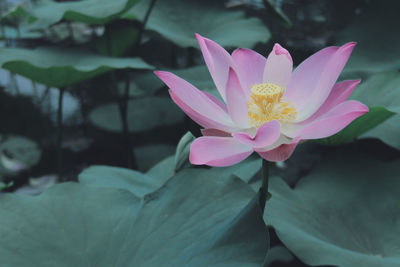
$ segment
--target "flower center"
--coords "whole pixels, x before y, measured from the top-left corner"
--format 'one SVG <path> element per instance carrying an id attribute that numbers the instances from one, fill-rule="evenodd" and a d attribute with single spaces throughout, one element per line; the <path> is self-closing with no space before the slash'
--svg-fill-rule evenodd
<path id="1" fill-rule="evenodd" d="M 297 111 L 294 105 L 287 101 L 284 101 L 283 96 L 285 89 L 276 84 L 268 83 L 264 83 L 251 86 L 251 98 L 248 102 L 248 110 L 249 124 L 254 127 L 258 127 L 269 121 L 273 120 L 277 120 L 281 122 L 289 122 L 295 119 L 297 115 Z"/>

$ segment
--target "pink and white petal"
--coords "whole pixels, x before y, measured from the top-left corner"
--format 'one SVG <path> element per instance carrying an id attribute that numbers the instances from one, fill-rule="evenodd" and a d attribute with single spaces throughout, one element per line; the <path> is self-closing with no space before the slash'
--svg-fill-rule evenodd
<path id="1" fill-rule="evenodd" d="M 274 120 L 264 124 L 258 128 L 256 133 L 254 137 L 249 134 L 245 132 L 236 132 L 231 135 L 238 141 L 242 143 L 250 146 L 254 148 L 260 148 L 269 146 L 276 142 L 280 136 L 280 124 L 278 120 Z"/>
<path id="2" fill-rule="evenodd" d="M 272 50 L 267 59 L 263 75 L 263 82 L 273 83 L 279 85 L 285 89 L 289 82 L 291 78 L 293 66 L 293 62 L 290 54 L 288 51 L 278 44 L 275 44 Z"/>
<path id="3" fill-rule="evenodd" d="M 206 165 L 220 167 L 233 165 L 240 162 L 249 156 L 253 151 L 252 147 L 241 143 L 230 137 L 218 137 L 204 136 L 196 139 L 191 145 L 190 150 L 190 154 L 189 158 L 191 163 L 195 165 Z"/>
<path id="4" fill-rule="evenodd" d="M 228 132 L 223 131 L 213 128 L 207 128 L 205 129 L 201 129 L 201 132 L 203 136 L 209 136 L 226 137 L 232 137 L 232 135 Z"/>
<path id="5" fill-rule="evenodd" d="M 250 49 L 238 48 L 232 54 L 232 58 L 235 64 L 238 75 L 241 82 L 246 93 L 250 95 L 250 87 L 255 84 L 259 84 L 263 82 L 263 74 L 266 63 L 266 59 L 265 57 Z"/>
<path id="6" fill-rule="evenodd" d="M 286 135 L 290 137 L 301 137 L 301 139 L 315 139 L 324 138 L 335 134 L 344 128 L 349 124 L 355 119 L 364 114 L 368 112 L 368 108 L 360 102 L 353 100 L 349 100 L 339 104 L 328 112 L 314 120 L 306 124 L 300 123 L 290 125 L 286 125 L 282 127 L 282 132 Z"/>
<path id="7" fill-rule="evenodd" d="M 277 140 L 272 144 L 268 146 L 264 147 L 256 148 L 257 152 L 265 152 L 273 149 L 278 147 L 283 144 L 290 144 L 293 142 L 293 138 L 290 138 L 286 136 L 281 132 L 281 134 Z M 282 128 L 282 125 L 281 126 Z"/>
<path id="8" fill-rule="evenodd" d="M 356 43 L 351 42 L 339 47 L 329 47 L 321 50 L 310 57 L 300 64 L 293 73 L 285 94 L 286 98 L 295 104 L 298 112 L 298 115 L 296 119 L 297 122 L 303 121 L 316 112 L 325 101 L 330 93 L 334 84 L 342 71 Z"/>
<path id="9" fill-rule="evenodd" d="M 173 95 L 177 97 L 194 111 L 200 114 L 205 117 L 210 118 L 222 124 L 227 125 L 234 126 L 234 125 L 231 119 L 221 106 L 218 105 L 202 92 L 192 85 L 186 81 L 179 77 L 171 73 L 162 71 L 156 71 L 155 73 L 170 89 L 173 93 Z"/>
<path id="10" fill-rule="evenodd" d="M 231 124 L 230 123 L 226 124 L 222 122 L 217 121 L 212 117 L 208 117 L 194 110 L 177 96 L 170 88 L 169 93 L 171 97 L 171 98 L 186 114 L 188 116 L 194 121 L 201 126 L 207 128 L 213 128 L 218 129 L 222 131 L 229 132 L 233 132 L 237 130 L 237 128 Z"/>
<path id="11" fill-rule="evenodd" d="M 300 122 L 303 124 L 304 123 L 308 123 L 312 121 L 321 116 L 333 108 L 337 105 L 347 100 L 355 88 L 359 84 L 361 80 L 347 80 L 335 84 L 328 97 L 319 109 L 310 117 L 304 121 Z"/>
<path id="12" fill-rule="evenodd" d="M 241 128 L 247 128 L 248 124 L 248 111 L 247 96 L 243 89 L 238 77 L 235 71 L 231 68 L 229 68 L 229 72 L 227 84 L 226 89 L 226 99 L 228 111 L 229 114 L 234 123 Z"/>
<path id="13" fill-rule="evenodd" d="M 298 139 L 293 139 L 293 142 L 289 144 L 283 144 L 271 150 L 267 151 L 256 151 L 261 157 L 268 161 L 275 162 L 284 161 L 290 157 L 291 156 L 300 140 L 300 138 L 296 138 Z"/>
<path id="14" fill-rule="evenodd" d="M 219 98 L 212 94 L 205 91 L 200 91 L 212 101 L 220 107 L 227 113 L 228 113 L 228 111 L 227 107 Z"/>
<path id="15" fill-rule="evenodd" d="M 223 48 L 212 40 L 205 38 L 198 34 L 195 34 L 204 58 L 206 64 L 217 88 L 220 94 L 224 101 L 226 100 L 226 95 L 225 88 L 227 80 L 229 68 L 231 66 L 233 66 L 233 61 L 231 55 Z"/>

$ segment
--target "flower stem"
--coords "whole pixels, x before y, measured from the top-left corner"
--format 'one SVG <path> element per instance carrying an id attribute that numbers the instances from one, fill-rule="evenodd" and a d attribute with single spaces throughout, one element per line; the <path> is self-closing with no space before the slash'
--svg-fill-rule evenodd
<path id="1" fill-rule="evenodd" d="M 141 42 L 146 26 L 147 23 L 151 13 L 155 4 L 156 0 L 151 0 L 150 4 L 147 10 L 141 26 L 139 30 L 137 42 L 137 46 L 140 46 Z"/>
<path id="2" fill-rule="evenodd" d="M 262 184 L 260 188 L 259 193 L 260 206 L 263 214 L 265 206 L 267 200 L 269 197 L 268 187 L 269 177 L 269 165 L 270 163 L 264 159 L 262 161 L 262 168 L 261 173 L 262 177 Z"/>
<path id="3" fill-rule="evenodd" d="M 122 122 L 122 127 L 124 139 L 125 144 L 126 144 L 128 160 L 128 167 L 132 169 L 137 169 L 136 157 L 135 156 L 134 151 L 134 147 L 135 147 L 130 137 L 129 127 L 128 122 L 128 115 L 129 93 L 130 81 L 128 76 L 126 76 L 124 92 L 123 96 L 121 98 L 119 103 L 120 115 Z"/>
<path id="4" fill-rule="evenodd" d="M 59 179 L 59 181 L 62 181 L 63 161 L 62 145 L 63 125 L 63 121 L 62 123 L 63 117 L 62 111 L 63 109 L 63 97 L 65 88 L 59 88 L 58 108 L 57 117 L 57 168 Z"/>

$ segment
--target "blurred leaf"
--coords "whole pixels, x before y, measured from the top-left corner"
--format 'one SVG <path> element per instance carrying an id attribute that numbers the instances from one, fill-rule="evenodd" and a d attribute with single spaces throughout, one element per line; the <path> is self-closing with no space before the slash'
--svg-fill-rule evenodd
<path id="1" fill-rule="evenodd" d="M 189 82 L 199 89 L 203 91 L 207 92 L 215 96 L 221 100 L 223 102 L 222 98 L 218 92 L 211 77 L 209 72 L 205 65 L 199 65 L 201 66 L 196 66 L 184 69 L 180 69 L 176 70 L 174 69 L 170 69 L 171 72 Z"/>
<path id="2" fill-rule="evenodd" d="M 148 144 L 150 145 L 145 145 L 139 146 L 134 149 L 134 152 L 139 171 L 145 171 L 149 170 L 152 166 L 166 157 L 169 156 L 173 155 L 175 151 L 175 146 L 167 144 Z"/>
<path id="3" fill-rule="evenodd" d="M 201 66 L 196 66 L 184 69 L 175 70 L 171 69 L 170 71 L 182 78 L 188 81 L 199 89 L 201 90 L 208 89 L 215 89 L 215 86 L 208 70 L 206 66 L 204 65 L 199 65 Z"/>
<path id="4" fill-rule="evenodd" d="M 349 61 L 346 66 L 345 71 L 350 72 L 354 71 L 370 73 L 379 72 L 385 70 L 391 70 L 398 69 L 400 66 L 400 35 L 394 32 L 393 25 L 400 25 L 400 19 L 398 12 L 400 6 L 399 1 L 376 1 L 368 1 L 365 7 L 361 10 L 361 14 L 353 18 L 355 22 L 338 34 L 337 43 L 340 45 L 350 41 L 355 41 L 359 44 L 355 48 L 353 53 Z"/>
<path id="5" fill-rule="evenodd" d="M 18 5 L 1 15 L 1 20 L 2 26 L 9 25 L 9 26 L 20 27 L 20 29 L 22 25 L 21 25 L 24 20 L 29 23 L 33 21 L 34 19 L 35 18 L 31 17 L 24 7 L 25 6 L 30 5 L 26 3 L 23 3 Z"/>
<path id="6" fill-rule="evenodd" d="M 137 197 L 142 198 L 148 194 L 152 193 L 161 187 L 170 177 L 164 175 L 163 179 L 159 179 L 162 177 L 153 177 L 134 170 L 131 170 L 117 167 L 103 166 L 91 166 L 83 171 L 79 176 L 79 180 L 81 184 L 102 187 L 106 187 L 123 189 L 129 191 Z"/>
<path id="7" fill-rule="evenodd" d="M 54 43 L 65 42 L 77 44 L 81 44 L 86 43 L 92 40 L 96 36 L 100 35 L 103 29 L 99 27 L 92 27 L 89 25 L 79 22 L 64 22 L 55 24 L 41 31 L 44 35 L 47 40 Z"/>
<path id="8" fill-rule="evenodd" d="M 364 134 L 360 137 L 371 138 L 376 138 L 381 140 L 387 144 L 395 148 L 400 150 L 400 115 L 396 114 L 385 121 L 378 126 Z"/>
<path id="9" fill-rule="evenodd" d="M 354 141 L 358 137 L 379 125 L 389 118 L 395 113 L 389 111 L 385 108 L 381 107 L 371 107 L 369 112 L 356 119 L 345 128 L 341 131 L 334 135 L 327 138 L 317 140 L 318 143 L 330 145 L 342 144 Z"/>
<path id="10" fill-rule="evenodd" d="M 6 183 L 0 181 L 0 191 L 4 189 L 6 189 L 12 186 L 13 186 L 14 182 L 12 181 L 6 184 Z"/>
<path id="11" fill-rule="evenodd" d="M 303 262 L 310 265 L 329 265 L 343 267 L 361 266 L 366 267 L 386 267 L 400 266 L 400 241 L 397 237 L 400 233 L 400 208 L 399 204 L 400 182 L 398 175 L 400 171 L 400 161 L 394 161 L 390 163 L 383 163 L 364 154 L 360 154 L 344 150 L 324 156 L 319 165 L 313 170 L 311 174 L 304 178 L 292 189 L 280 178 L 271 178 L 270 189 L 272 197 L 268 202 L 265 209 L 264 220 L 273 226 L 282 242 Z"/>
<path id="12" fill-rule="evenodd" d="M 29 13 L 24 9 L 25 4 L 18 4 L 3 14 L 1 16 L 1 20 L 11 20 L 15 18 L 24 18 L 29 16 Z"/>
<path id="13" fill-rule="evenodd" d="M 390 111 L 398 113 L 400 112 L 400 73 L 396 71 L 389 71 L 387 72 L 383 72 L 373 75 L 360 85 L 354 92 L 351 96 L 351 99 L 355 99 L 360 101 L 369 106 L 379 106 L 384 107 Z"/>
<path id="14" fill-rule="evenodd" d="M 127 53 L 132 46 L 136 43 L 138 36 L 138 30 L 130 25 L 121 26 L 120 24 L 116 26 L 106 27 L 106 30 L 102 36 L 95 41 L 95 45 L 98 52 L 104 55 L 106 55 L 118 57 L 122 56 Z"/>
<path id="15" fill-rule="evenodd" d="M 39 266 L 99 266 L 197 266 L 260 266 L 265 258 L 268 247 L 268 232 L 260 213 L 258 198 L 248 186 L 240 180 L 231 178 L 229 168 L 215 168 L 211 170 L 198 169 L 184 169 L 157 192 L 146 198 L 140 199 L 126 189 L 92 186 L 73 183 L 66 183 L 55 186 L 36 197 L 22 195 L 8 194 L 0 194 L 0 235 L 2 239 L 0 246 L 0 256 L 4 266 L 32 266 L 32 263 Z M 20 256 L 23 250 L 24 256 Z"/>
<path id="16" fill-rule="evenodd" d="M 184 114 L 169 98 L 161 97 L 147 97 L 145 98 L 139 98 L 130 100 L 128 104 L 128 114 L 127 118 L 128 122 L 128 127 L 130 132 L 137 132 L 149 130 L 156 127 L 176 124 L 184 120 Z M 94 109 L 90 113 L 89 118 L 94 125 L 105 130 L 117 132 L 122 132 L 122 124 L 120 116 L 119 109 L 117 104 L 107 104 Z"/>
<path id="17" fill-rule="evenodd" d="M 119 16 L 134 5 L 139 0 L 115 0 L 111 1 L 107 0 L 89 0 L 79 1 L 57 2 L 49 0 L 40 0 L 35 2 L 27 11 L 36 19 L 30 26 L 31 29 L 44 29 L 64 19 L 70 21 L 74 21 L 97 25 L 102 24 L 106 24 L 115 19 L 119 18 Z"/>
<path id="18" fill-rule="evenodd" d="M 152 94 L 157 90 L 166 85 L 151 71 L 147 71 L 142 73 L 136 72 L 131 74 L 131 76 L 134 82 L 140 90 L 143 90 L 143 92 L 148 94 Z"/>
<path id="19" fill-rule="evenodd" d="M 191 132 L 187 132 L 180 140 L 177 146 L 175 154 L 175 167 L 174 171 L 177 172 L 184 168 L 186 166 L 190 166 L 189 157 L 190 151 L 190 147 L 195 138 Z"/>
<path id="20" fill-rule="evenodd" d="M 284 13 L 281 7 L 282 1 L 276 0 L 265 0 L 264 3 L 268 4 L 275 12 L 285 23 L 285 26 L 289 28 L 293 26 L 293 24 L 289 17 Z"/>
<path id="21" fill-rule="evenodd" d="M 10 71 L 21 75 L 43 84 L 55 87 L 63 87 L 80 82 L 114 69 L 132 68 L 137 69 L 149 69 L 152 67 L 138 58 L 115 58 L 102 56 L 83 51 L 57 48 L 44 47 L 32 50 L 12 48 L 0 48 L 0 63 L 1 67 Z"/>
<path id="22" fill-rule="evenodd" d="M 37 195 L 42 193 L 43 192 L 47 189 L 56 184 L 58 180 L 57 175 L 47 175 L 37 178 L 30 178 L 29 180 L 29 184 L 23 186 L 18 188 L 15 192 L 17 194 Z"/>
<path id="23" fill-rule="evenodd" d="M 167 39 L 182 47 L 195 47 L 199 49 L 194 33 L 198 33 L 213 40 L 223 46 L 242 47 L 253 47 L 256 43 L 261 42 L 266 43 L 270 38 L 270 33 L 265 25 L 257 18 L 246 18 L 244 11 L 228 11 L 217 1 L 203 1 L 199 0 L 191 1 L 170 0 L 166 1 L 157 1 L 155 4 L 146 26 L 147 29 L 157 32 Z M 123 18 L 132 19 L 138 19 L 142 21 L 150 3 L 150 0 L 143 0 L 123 15 Z"/>
<path id="24" fill-rule="evenodd" d="M 27 39 L 33 39 L 40 38 L 44 35 L 42 33 L 38 32 L 33 32 L 27 31 L 27 29 L 23 27 L 18 30 L 17 28 L 9 26 L 4 26 L 3 28 L 4 30 L 4 34 L 1 30 L 0 33 L 0 39 L 20 39 L 18 38 Z"/>
<path id="25" fill-rule="evenodd" d="M 3 174 L 12 175 L 24 170 L 28 169 L 32 167 L 38 163 L 41 157 L 41 150 L 37 143 L 25 137 L 19 136 L 0 136 L 0 176 Z"/>

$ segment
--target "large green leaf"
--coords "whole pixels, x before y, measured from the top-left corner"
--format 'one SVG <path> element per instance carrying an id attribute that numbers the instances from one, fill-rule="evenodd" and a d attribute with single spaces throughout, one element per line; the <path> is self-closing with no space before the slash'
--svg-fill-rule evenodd
<path id="1" fill-rule="evenodd" d="M 146 174 L 155 178 L 156 179 L 167 179 L 166 177 L 170 178 L 171 177 L 176 173 L 175 170 L 175 156 L 170 156 L 165 158 L 156 164 L 146 172 Z"/>
<path id="2" fill-rule="evenodd" d="M 126 189 L 93 186 L 71 183 L 58 185 L 53 187 L 36 197 L 7 194 L 0 195 L 0 234 L 2 241 L 0 245 L 0 257 L 3 266 L 86 266 L 125 266 L 261 266 L 268 248 L 268 233 L 260 213 L 257 198 L 252 190 L 242 181 L 231 178 L 229 169 L 217 168 L 210 170 L 197 168 L 184 170 L 174 177 L 161 189 L 145 199 L 140 199 Z"/>
<path id="3" fill-rule="evenodd" d="M 285 247 L 281 246 L 273 246 L 275 247 L 271 247 L 269 251 L 266 259 L 263 266 L 265 266 L 265 267 L 269 266 L 273 267 L 275 265 L 271 265 L 277 262 L 282 262 L 287 263 L 291 262 L 294 258 L 290 252 Z"/>
<path id="4" fill-rule="evenodd" d="M 364 134 L 360 137 L 371 138 L 375 138 L 379 139 L 389 145 L 400 150 L 400 115 L 396 114 L 382 123 L 380 125 Z"/>
<path id="5" fill-rule="evenodd" d="M 382 123 L 396 113 L 400 112 L 400 73 L 396 71 L 387 71 L 372 75 L 356 89 L 350 98 L 353 99 L 358 100 L 370 107 L 370 111 L 366 114 L 358 118 L 341 131 L 333 136 L 317 141 L 326 144 L 338 144 L 350 142 L 365 133 L 373 129 Z"/>
<path id="6" fill-rule="evenodd" d="M 244 47 L 251 47 L 260 42 L 265 42 L 269 40 L 270 34 L 266 26 L 257 18 L 245 18 L 244 12 L 240 11 L 232 11 L 224 10 L 219 1 L 206 1 L 198 0 L 192 1 L 170 0 L 165 0 L 156 2 L 146 26 L 147 29 L 152 30 L 160 34 L 177 45 L 183 47 L 199 47 L 193 33 L 198 33 L 215 41 L 223 46 Z M 145 14 L 149 6 L 150 0 L 143 0 L 122 16 L 125 18 L 143 20 Z"/>
<path id="7" fill-rule="evenodd" d="M 273 226 L 282 242 L 298 257 L 304 262 L 311 265 L 330 265 L 344 267 L 362 266 L 367 267 L 387 267 L 400 266 L 400 238 L 400 208 L 399 204 L 400 186 L 400 180 L 398 174 L 400 170 L 400 160 L 389 163 L 384 163 L 364 155 L 350 152 L 348 150 L 325 156 L 311 174 L 304 178 L 292 189 L 280 178 L 271 179 L 270 188 L 272 198 L 268 201 L 265 209 L 264 220 Z"/>
<path id="8" fill-rule="evenodd" d="M 134 132 L 149 130 L 156 127 L 176 124 L 184 120 L 184 114 L 170 99 L 163 97 L 148 97 L 144 98 L 133 99 L 128 102 L 128 116 L 127 118 L 129 131 Z M 119 109 L 117 104 L 108 104 L 99 107 L 91 111 L 89 118 L 94 125 L 105 130 L 117 132 L 122 132 L 122 124 L 120 116 Z"/>
<path id="9" fill-rule="evenodd" d="M 346 67 L 345 71 L 350 72 L 354 71 L 370 73 L 377 72 L 384 70 L 389 70 L 398 69 L 400 66 L 400 35 L 396 33 L 393 27 L 400 24 L 400 19 L 398 12 L 400 6 L 399 1 L 384 1 L 374 0 L 367 3 L 361 10 L 361 14 L 354 17 L 354 22 L 338 35 L 337 43 L 340 44 L 351 41 L 355 41 L 358 43 Z"/>
<path id="10" fill-rule="evenodd" d="M 135 69 L 149 69 L 152 67 L 138 58 L 115 58 L 102 56 L 83 51 L 66 49 L 52 48 L 47 47 L 45 48 L 38 48 L 33 50 L 12 48 L 0 48 L 0 66 L 3 68 L 26 77 L 35 81 L 49 86 L 58 87 L 63 87 L 77 83 L 114 69 L 134 68 Z"/>
<path id="11" fill-rule="evenodd" d="M 61 2 L 57 2 L 49 0 L 40 0 L 25 10 L 31 15 L 37 19 L 30 26 L 31 29 L 42 29 L 47 27 L 62 20 L 62 19 L 90 24 L 105 24 L 119 17 L 123 13 L 134 5 L 139 0 L 115 0 L 111 1 L 107 0 L 90 0 Z"/>
<path id="12" fill-rule="evenodd" d="M 396 71 L 386 71 L 388 72 L 383 72 L 373 75 L 360 85 L 360 87 L 354 90 L 354 92 L 351 97 L 352 98 L 360 101 L 369 106 L 380 106 L 384 107 L 390 111 L 398 113 L 400 112 L 400 73 Z"/>
<path id="13" fill-rule="evenodd" d="M 381 107 L 373 107 L 369 109 L 369 112 L 358 118 L 351 123 L 345 128 L 341 131 L 334 135 L 327 138 L 322 139 L 318 140 L 319 143 L 331 145 L 342 144 L 354 141 L 354 140 L 370 130 L 381 124 L 386 120 L 395 114 L 395 113 L 389 111 L 385 108 Z"/>
<path id="14" fill-rule="evenodd" d="M 91 166 L 83 171 L 79 176 L 80 183 L 90 185 L 102 187 L 107 187 L 124 189 L 129 191 L 139 198 L 141 198 L 148 194 L 153 192 L 160 188 L 170 177 L 167 175 L 160 177 L 154 177 L 150 175 L 147 175 L 137 171 L 123 168 L 106 166 Z"/>

